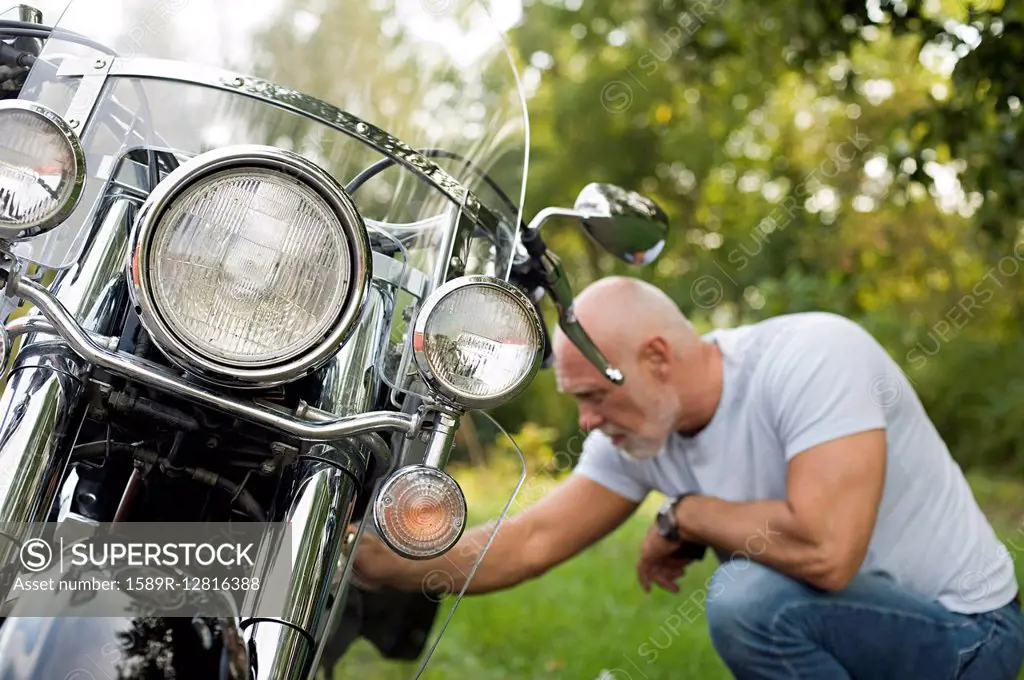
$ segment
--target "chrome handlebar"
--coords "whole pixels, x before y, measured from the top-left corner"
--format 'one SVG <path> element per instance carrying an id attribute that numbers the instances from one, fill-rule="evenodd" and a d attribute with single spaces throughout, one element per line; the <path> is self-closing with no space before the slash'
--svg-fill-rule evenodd
<path id="1" fill-rule="evenodd" d="M 186 380 L 159 365 L 123 352 L 111 351 L 110 346 L 116 346 L 116 340 L 86 331 L 49 291 L 8 265 L 5 275 L 7 295 L 23 298 L 36 306 L 46 322 L 35 317 L 11 322 L 5 331 L 18 334 L 52 330 L 65 340 L 72 351 L 91 364 L 102 367 L 117 375 L 231 415 L 240 419 L 309 441 L 331 441 L 381 431 L 400 432 L 411 438 L 422 430 L 423 417 L 419 414 L 414 415 L 384 411 L 362 413 L 338 418 L 325 414 L 318 414 L 312 418 L 304 418 L 253 402 L 248 402 L 218 393 Z M 307 406 L 299 412 L 310 416 L 310 410 Z"/>

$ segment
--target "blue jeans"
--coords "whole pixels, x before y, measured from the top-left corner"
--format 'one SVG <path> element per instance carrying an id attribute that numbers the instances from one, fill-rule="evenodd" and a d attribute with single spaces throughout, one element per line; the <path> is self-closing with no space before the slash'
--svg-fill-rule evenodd
<path id="1" fill-rule="evenodd" d="M 709 584 L 706 603 L 711 639 L 715 649 L 738 680 L 1016 680 L 1024 661 L 1024 615 L 1015 603 L 977 616 L 952 613 L 937 602 L 920 599 L 883 576 L 858 576 L 840 593 L 827 593 L 807 586 L 776 571 L 743 558 L 721 564 Z"/>

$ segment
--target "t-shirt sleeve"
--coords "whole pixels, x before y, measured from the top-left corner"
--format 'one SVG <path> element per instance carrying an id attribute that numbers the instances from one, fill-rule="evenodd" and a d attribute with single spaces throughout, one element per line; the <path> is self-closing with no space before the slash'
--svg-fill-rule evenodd
<path id="1" fill-rule="evenodd" d="M 769 413 L 779 434 L 787 461 L 810 448 L 831 440 L 869 430 L 887 427 L 886 409 L 894 406 L 907 387 L 902 372 L 870 334 L 854 322 L 839 316 L 824 315 L 820 321 L 791 330 L 778 340 L 778 348 L 769 352 L 769 364 L 766 370 L 762 397 L 767 400 Z"/>
<path id="2" fill-rule="evenodd" d="M 584 442 L 582 453 L 572 473 L 586 477 L 616 493 L 632 501 L 639 503 L 643 501 L 651 489 L 635 462 L 628 460 L 610 441 L 605 435 L 596 431 L 589 434 Z"/>

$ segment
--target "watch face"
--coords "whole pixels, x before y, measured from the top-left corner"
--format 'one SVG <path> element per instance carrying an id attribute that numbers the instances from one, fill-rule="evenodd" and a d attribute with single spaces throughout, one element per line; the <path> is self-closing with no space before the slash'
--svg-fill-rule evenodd
<path id="1" fill-rule="evenodd" d="M 675 520 L 671 516 L 671 502 L 666 502 L 660 509 L 656 517 L 656 525 L 659 531 L 664 535 L 671 534 L 674 530 Z"/>

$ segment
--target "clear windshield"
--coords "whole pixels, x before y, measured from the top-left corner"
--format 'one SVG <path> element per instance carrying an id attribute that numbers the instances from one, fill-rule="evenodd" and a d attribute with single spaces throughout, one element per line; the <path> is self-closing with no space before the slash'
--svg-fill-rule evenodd
<path id="1" fill-rule="evenodd" d="M 18 255 L 47 267 L 64 268 L 76 262 L 113 186 L 125 182 L 126 167 L 139 177 L 136 187 L 197 153 L 233 144 L 269 144 L 295 151 L 325 166 L 349 189 L 370 226 L 434 286 L 448 276 L 445 267 L 458 255 L 468 272 L 506 276 L 521 215 L 527 164 L 528 132 L 524 98 L 501 31 L 519 19 L 511 4 L 497 3 L 494 12 L 466 0 L 72 0 L 58 22 L 20 97 L 45 104 L 77 123 L 87 157 L 89 179 L 80 206 L 70 219 L 51 233 L 19 246 Z M 492 227 L 467 227 L 483 212 Z M 170 152 L 155 158 L 139 154 L 140 147 Z M 466 189 L 485 206 L 480 212 L 467 199 Z M 460 224 L 472 238 L 464 245 L 455 227 Z"/>

